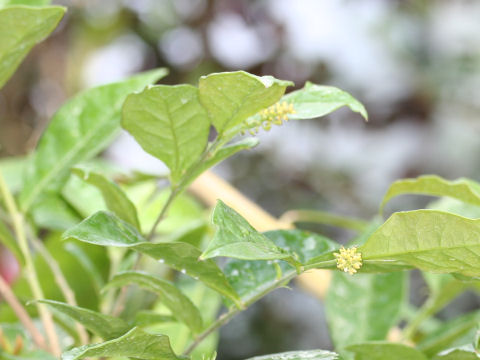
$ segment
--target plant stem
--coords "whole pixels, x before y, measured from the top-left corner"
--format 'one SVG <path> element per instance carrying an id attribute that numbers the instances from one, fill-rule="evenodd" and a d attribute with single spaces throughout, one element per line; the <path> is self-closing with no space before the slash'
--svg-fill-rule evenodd
<path id="1" fill-rule="evenodd" d="M 46 349 L 45 339 L 35 326 L 32 320 L 25 309 L 19 301 L 4 279 L 0 275 L 0 293 L 5 300 L 10 306 L 15 313 L 17 317 L 24 326 L 26 330 L 30 333 L 34 342 L 38 347 L 42 349 Z"/>
<path id="2" fill-rule="evenodd" d="M 44 298 L 43 292 L 40 285 L 36 272 L 23 225 L 23 216 L 18 210 L 13 197 L 0 171 L 0 192 L 4 199 L 7 210 L 12 220 L 15 233 L 22 253 L 25 260 L 25 274 L 35 300 L 40 300 Z M 59 357 L 61 353 L 58 337 L 55 331 L 52 315 L 45 305 L 36 303 L 48 340 L 49 340 L 50 350 L 55 356 Z"/>
<path id="3" fill-rule="evenodd" d="M 73 291 L 69 285 L 60 268 L 58 263 L 48 251 L 45 247 L 43 243 L 33 236 L 31 236 L 32 242 L 34 246 L 40 254 L 45 260 L 47 264 L 50 268 L 54 276 L 54 278 L 66 301 L 69 305 L 74 306 L 78 306 L 76 301 L 75 296 Z M 84 345 L 88 343 L 88 335 L 85 329 L 81 324 L 77 322 L 76 325 L 77 331 L 81 344 Z"/>

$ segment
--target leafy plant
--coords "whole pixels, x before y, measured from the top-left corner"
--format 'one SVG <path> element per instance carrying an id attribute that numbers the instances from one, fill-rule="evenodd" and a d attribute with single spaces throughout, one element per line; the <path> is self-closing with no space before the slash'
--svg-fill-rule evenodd
<path id="1" fill-rule="evenodd" d="M 73 97 L 56 112 L 33 154 L 6 175 L 7 163 L 0 163 L 0 241 L 15 255 L 22 268 L 22 278 L 12 287 L 0 278 L 2 329 L 0 336 L 0 358 L 73 359 L 91 358 L 180 359 L 215 359 L 218 328 L 263 297 L 303 273 L 317 268 L 335 271 L 326 301 L 328 322 L 337 353 L 319 350 L 282 353 L 251 359 L 478 359 L 479 345 L 472 332 L 479 321 L 478 311 L 432 327 L 424 326 L 429 319 L 464 290 L 479 290 L 480 264 L 480 221 L 470 207 L 437 203 L 430 209 L 395 213 L 382 224 L 377 218 L 368 222 L 311 211 L 297 211 L 295 220 L 318 221 L 357 230 L 359 234 L 347 248 L 321 235 L 290 228 L 260 233 L 236 210 L 219 200 L 208 223 L 199 204 L 185 193 L 188 186 L 212 166 L 242 150 L 254 147 L 259 141 L 250 135 L 287 121 L 317 118 L 345 106 L 367 118 L 365 108 L 349 94 L 337 88 L 307 83 L 303 88 L 284 94 L 293 83 L 268 76 L 259 77 L 242 71 L 211 74 L 200 78 L 198 85 L 152 85 L 168 73 L 164 68 L 140 74 L 124 81 L 89 89 Z M 39 7 L 8 5 L 0 10 L 0 87 L 4 84 L 33 45 L 45 38 L 58 23 L 66 9 L 38 3 Z M 99 162 L 97 155 L 108 146 L 123 126 L 145 151 L 164 162 L 170 170 L 168 188 L 158 190 L 155 176 L 131 176 Z M 451 182 L 432 175 L 393 183 L 379 209 L 395 196 L 410 193 L 453 198 L 474 206 L 480 205 L 480 184 L 466 178 Z M 409 309 L 406 299 L 409 269 L 421 269 L 431 294 L 421 309 Z M 407 323 L 400 336 L 393 337 L 401 319 Z M 41 331 L 31 319 L 39 318 Z M 218 316 L 222 300 L 226 309 Z M 228 258 L 220 265 L 214 258 Z M 7 325 L 20 321 L 21 327 Z"/>

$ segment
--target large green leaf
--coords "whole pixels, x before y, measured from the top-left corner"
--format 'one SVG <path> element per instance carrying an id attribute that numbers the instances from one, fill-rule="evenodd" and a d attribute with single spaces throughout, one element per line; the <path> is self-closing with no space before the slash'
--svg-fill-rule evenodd
<path id="1" fill-rule="evenodd" d="M 223 256 L 247 260 L 265 260 L 284 259 L 292 256 L 288 252 L 278 247 L 264 235 L 258 232 L 239 214 L 220 200 L 219 199 L 214 210 L 212 218 L 217 230 L 214 237 L 206 249 L 201 256 L 202 259 L 206 259 L 219 256 Z"/>
<path id="2" fill-rule="evenodd" d="M 225 266 L 224 271 L 233 287 L 241 297 L 243 302 L 248 302 L 256 298 L 266 289 L 282 285 L 281 278 L 288 278 L 295 275 L 296 271 L 292 266 L 285 262 L 259 261 L 248 261 L 232 259 Z M 276 245 L 289 251 L 296 254 L 300 262 L 307 263 L 310 259 L 319 257 L 336 249 L 336 245 L 328 239 L 319 235 L 304 231 L 298 230 L 279 230 L 264 233 Z"/>
<path id="3" fill-rule="evenodd" d="M 449 181 L 435 175 L 427 175 L 412 179 L 403 179 L 394 182 L 387 191 L 380 206 L 380 212 L 382 212 L 386 203 L 395 197 L 404 194 L 418 194 L 434 196 L 445 196 L 459 200 L 468 203 L 480 206 L 480 185 L 471 180 L 462 178 L 455 181 Z"/>
<path id="4" fill-rule="evenodd" d="M 62 360 L 74 360 L 89 357 L 101 358 L 102 357 L 114 357 L 119 356 L 150 360 L 175 360 L 179 359 L 172 351 L 168 337 L 164 335 L 155 335 L 147 333 L 138 328 L 134 328 L 122 336 L 112 340 L 97 344 L 83 346 L 72 349 L 62 354 Z"/>
<path id="5" fill-rule="evenodd" d="M 175 285 L 170 282 L 146 273 L 130 271 L 117 274 L 112 279 L 107 285 L 106 288 L 113 287 L 121 287 L 130 283 L 134 283 L 150 291 L 157 293 L 160 297 L 160 301 L 166 305 L 171 310 L 174 317 L 183 322 L 191 329 L 194 334 L 199 333 L 202 329 L 202 319 L 198 309 L 194 305 L 189 298 L 184 295 Z"/>
<path id="6" fill-rule="evenodd" d="M 31 214 L 33 221 L 38 228 L 63 231 L 81 221 L 81 218 L 77 212 L 65 201 L 61 195 L 54 193 L 47 193 L 38 200 L 31 209 Z"/>
<path id="7" fill-rule="evenodd" d="M 24 262 L 23 256 L 19 246 L 12 234 L 5 224 L 4 224 L 2 220 L 0 218 L 0 243 L 7 247 L 12 253 L 16 258 L 16 259 L 22 263 Z"/>
<path id="8" fill-rule="evenodd" d="M 147 85 L 154 82 L 168 73 L 165 69 L 159 69 L 140 74 L 122 82 L 97 87 L 83 92 L 71 99 L 59 109 L 53 117 L 49 126 L 41 138 L 27 173 L 25 185 L 20 198 L 22 208 L 27 211 L 40 195 L 47 190 L 58 191 L 68 178 L 70 167 L 97 154 L 107 146 L 120 129 L 120 109 L 125 98 L 129 93 L 143 89 Z"/>
<path id="9" fill-rule="evenodd" d="M 222 272 L 212 260 L 199 261 L 198 259 L 201 254 L 200 250 L 187 243 L 147 243 L 134 227 L 111 214 L 104 212 L 97 212 L 63 234 L 63 238 L 74 238 L 81 241 L 98 245 L 105 246 L 128 247 L 136 251 L 140 252 L 168 265 L 175 269 L 200 280 L 213 289 L 233 300 L 239 306 L 241 306 L 238 296 L 231 286 Z"/>
<path id="10" fill-rule="evenodd" d="M 136 209 L 134 205 L 119 186 L 102 175 L 98 173 L 86 171 L 76 168 L 71 171 L 86 182 L 98 188 L 102 194 L 103 198 L 108 209 L 117 215 L 121 219 L 133 225 L 138 229 L 140 229 L 140 225 L 138 219 Z"/>
<path id="11" fill-rule="evenodd" d="M 0 10 L 0 89 L 14 72 L 33 46 L 45 39 L 57 26 L 65 12 L 65 8 L 57 6 L 53 7 L 33 8 L 21 7 L 11 7 Z"/>
<path id="12" fill-rule="evenodd" d="M 294 105 L 295 113 L 289 115 L 289 119 L 310 119 L 320 117 L 328 114 L 344 106 L 348 106 L 353 111 L 361 114 L 365 119 L 369 118 L 363 105 L 348 93 L 339 89 L 334 87 L 317 85 L 307 81 L 304 88 L 290 93 L 284 96 L 281 100 Z"/>
<path id="13" fill-rule="evenodd" d="M 411 347 L 402 344 L 382 342 L 370 342 L 360 344 L 352 345 L 347 348 L 347 350 L 355 353 L 355 360 L 423 360 L 427 360 L 427 357 L 419 351 Z"/>
<path id="14" fill-rule="evenodd" d="M 177 184 L 187 169 L 200 158 L 207 144 L 210 122 L 206 111 L 199 101 L 198 89 L 190 85 L 182 85 L 172 86 L 160 85 L 145 89 L 143 92 L 129 95 L 124 104 L 122 114 L 122 126 L 131 133 L 144 150 L 163 161 L 170 168 L 172 184 Z"/>
<path id="15" fill-rule="evenodd" d="M 329 351 L 321 350 L 309 350 L 305 351 L 294 351 L 275 354 L 254 357 L 247 360 L 338 360 L 340 359 L 338 354 Z"/>
<path id="16" fill-rule="evenodd" d="M 457 273 L 467 276 L 480 276 L 480 220 L 473 220 L 456 215 L 434 210 L 415 210 L 417 211 L 402 212 L 393 214 L 380 228 L 376 230 L 359 250 L 362 254 L 364 261 L 375 260 L 387 261 L 396 260 L 414 266 L 422 270 L 440 273 Z"/>
<path id="17" fill-rule="evenodd" d="M 243 71 L 234 72 L 216 73 L 201 77 L 199 82 L 200 98 L 202 103 L 208 111 L 212 122 L 220 135 L 228 130 L 240 124 L 249 117 L 255 114 L 261 110 L 277 102 L 284 93 L 287 86 L 293 85 L 293 82 L 278 80 L 270 76 L 259 77 Z"/>
<path id="18" fill-rule="evenodd" d="M 472 345 L 466 345 L 464 346 L 450 349 L 443 351 L 436 356 L 431 359 L 435 360 L 478 360 L 479 358 L 478 351 L 475 350 Z"/>
<path id="19" fill-rule="evenodd" d="M 117 318 L 94 311 L 60 302 L 49 300 L 41 300 L 37 302 L 46 304 L 70 317 L 85 326 L 89 330 L 95 334 L 106 340 L 114 339 L 126 333 L 130 328 L 126 322 L 119 318 Z"/>
<path id="20" fill-rule="evenodd" d="M 342 272 L 334 272 L 332 281 L 326 299 L 326 314 L 331 336 L 336 348 L 343 349 L 348 345 L 371 340 L 384 340 L 392 326 L 394 326 L 399 317 L 402 306 L 405 302 L 406 284 L 405 272 L 398 272 L 383 274 L 358 274 L 351 276 Z"/>
<path id="21" fill-rule="evenodd" d="M 19 5 L 36 6 L 43 6 L 51 4 L 51 0 L 0 0 L 0 7 L 7 6 Z"/>

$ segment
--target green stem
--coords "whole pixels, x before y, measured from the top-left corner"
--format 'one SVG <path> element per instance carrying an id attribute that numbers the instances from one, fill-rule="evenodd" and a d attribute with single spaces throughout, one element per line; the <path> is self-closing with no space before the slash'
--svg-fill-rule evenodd
<path id="1" fill-rule="evenodd" d="M 154 224 L 151 229 L 147 238 L 148 240 L 152 240 L 155 234 L 156 229 L 160 222 L 162 221 L 166 214 L 170 206 L 175 198 L 179 193 L 180 192 L 179 188 L 172 188 L 171 192 L 166 202 L 162 208 Z"/>
<path id="2" fill-rule="evenodd" d="M 29 247 L 23 224 L 23 216 L 18 210 L 14 199 L 0 171 L 0 192 L 4 199 L 7 210 L 12 220 L 15 233 L 22 253 L 25 260 L 25 274 L 35 300 L 45 299 L 38 279 L 33 260 Z M 49 341 L 50 349 L 55 356 L 59 357 L 61 353 L 58 337 L 55 330 L 52 314 L 44 304 L 37 303 L 38 310 Z"/>

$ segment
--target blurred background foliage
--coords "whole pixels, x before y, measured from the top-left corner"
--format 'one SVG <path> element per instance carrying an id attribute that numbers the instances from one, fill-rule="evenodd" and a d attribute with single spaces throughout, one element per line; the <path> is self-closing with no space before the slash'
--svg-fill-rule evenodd
<path id="1" fill-rule="evenodd" d="M 480 121 L 480 2 L 465 0 L 416 1 L 348 0 L 334 1 L 304 0 L 65 0 L 52 3 L 68 6 L 68 13 L 53 35 L 35 48 L 0 93 L 0 157 L 24 156 L 33 148 L 51 116 L 66 99 L 85 88 L 119 79 L 141 70 L 164 66 L 170 68 L 170 74 L 162 83 L 196 83 L 199 76 L 212 72 L 242 69 L 260 75 L 270 74 L 278 78 L 292 80 L 300 88 L 306 80 L 337 86 L 348 91 L 365 104 L 370 116 L 367 124 L 356 114 L 341 110 L 320 121 L 291 122 L 260 135 L 261 145 L 217 167 L 214 171 L 230 181 L 249 197 L 276 216 L 294 208 L 317 209 L 367 219 L 376 214 L 380 200 L 388 185 L 395 179 L 433 173 L 452 179 L 463 176 L 480 180 Z M 331 347 L 321 302 L 305 294 L 282 289 L 269 296 L 226 327 L 221 335 L 220 359 L 241 359 L 253 354 L 299 349 Z M 167 168 L 141 151 L 128 135 L 122 134 L 105 153 L 105 157 L 123 167 L 162 174 Z M 426 198 L 404 196 L 391 204 L 387 210 L 412 209 L 426 204 Z M 467 294 L 459 300 L 464 309 L 479 307 L 479 298 Z M 330 234 L 345 239 L 351 234 L 320 228 Z"/>

